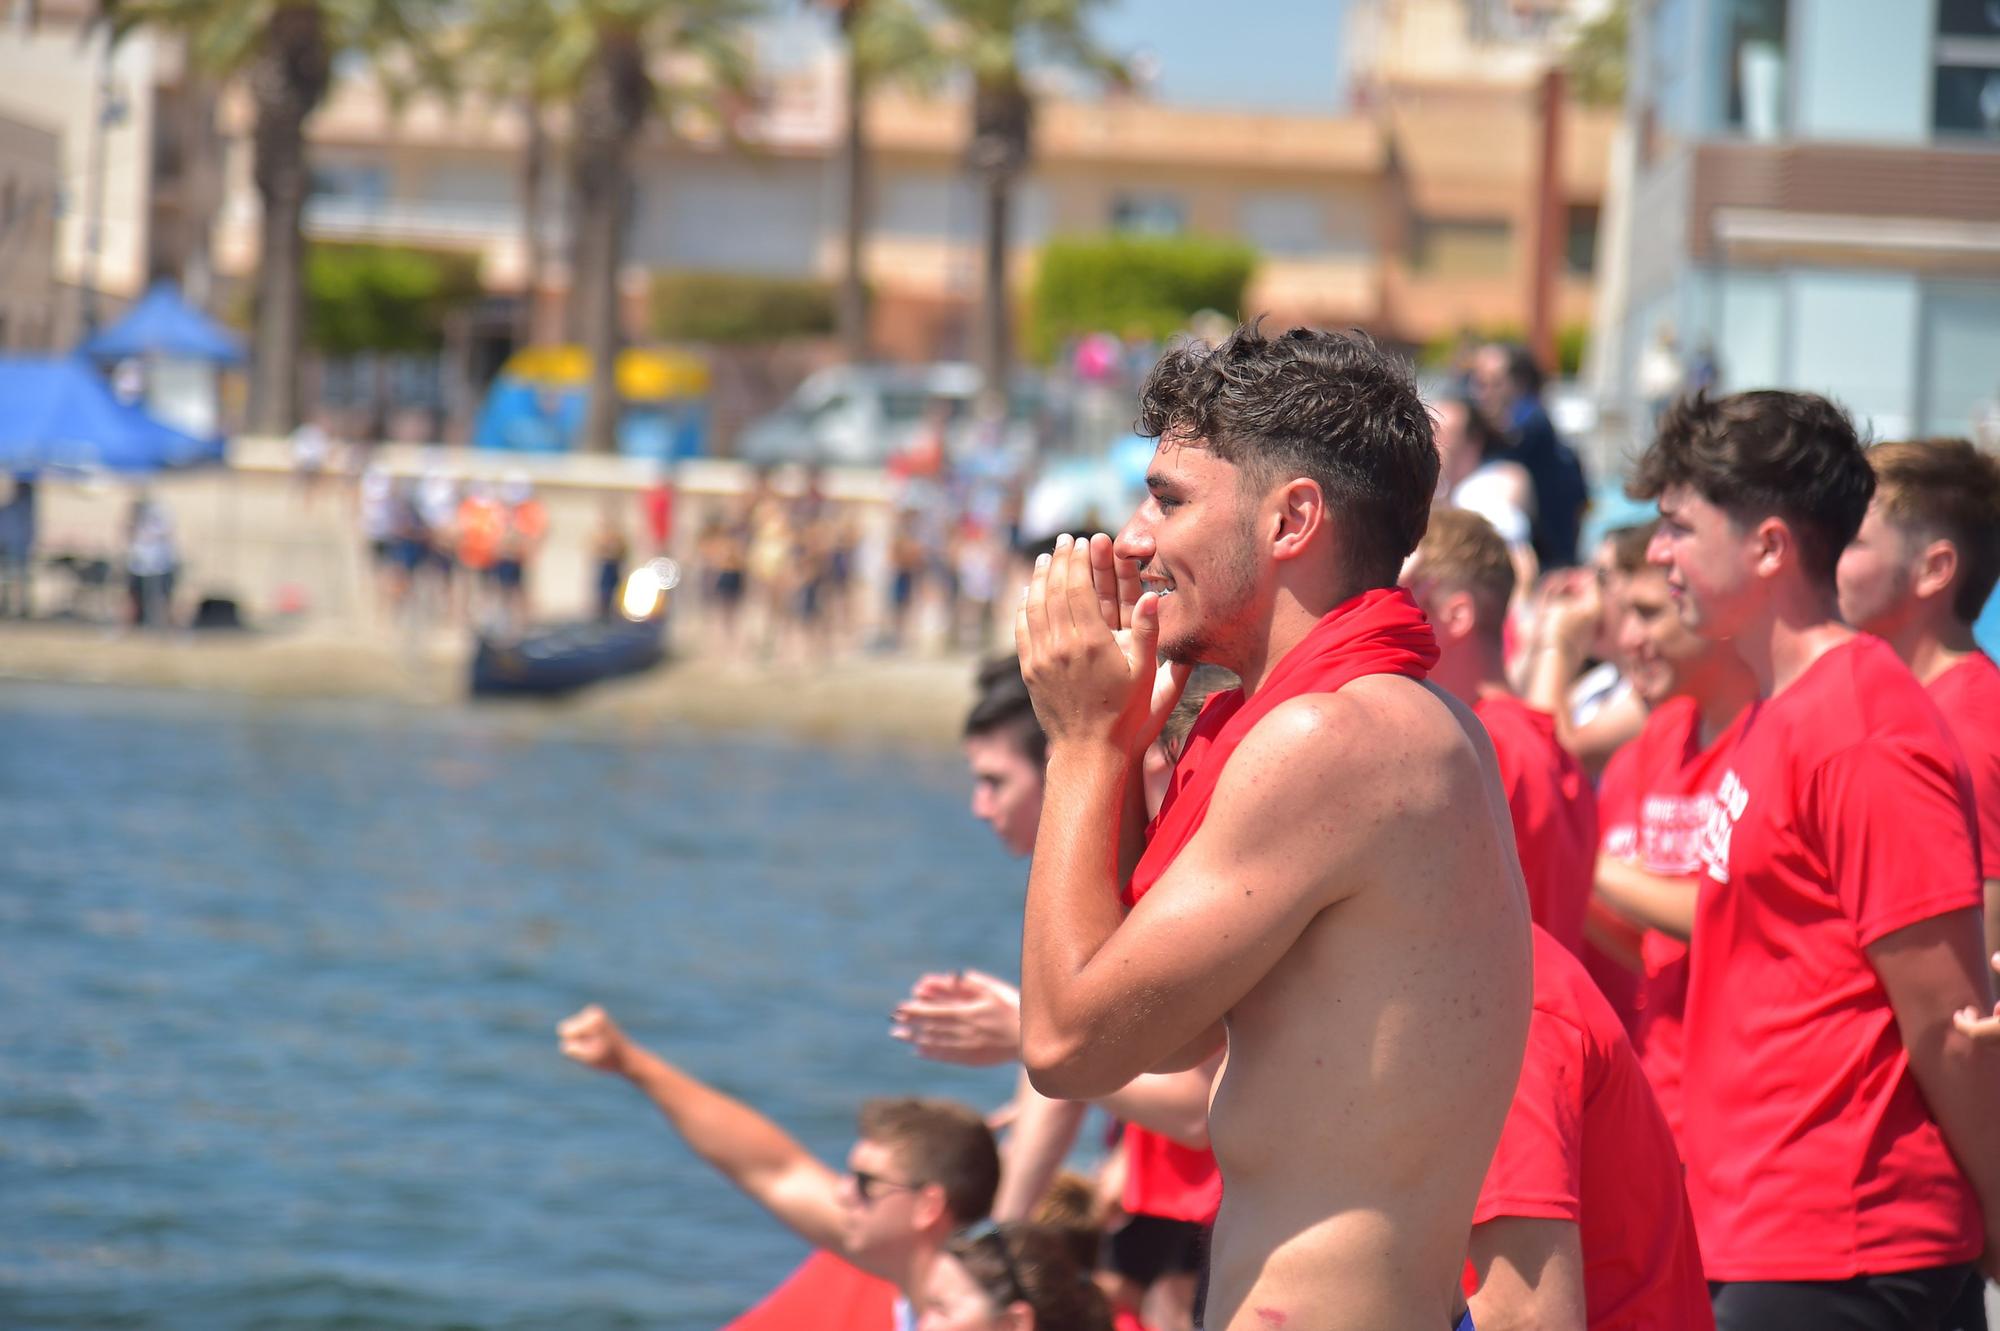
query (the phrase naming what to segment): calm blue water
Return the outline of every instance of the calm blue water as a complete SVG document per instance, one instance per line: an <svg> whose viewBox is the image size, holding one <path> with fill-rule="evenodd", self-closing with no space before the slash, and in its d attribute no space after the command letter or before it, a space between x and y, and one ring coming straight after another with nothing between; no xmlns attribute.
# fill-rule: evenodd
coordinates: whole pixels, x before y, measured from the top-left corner
<svg viewBox="0 0 2000 1331"><path fill-rule="evenodd" d="M1013 974L1024 873L964 811L964 773L950 753L916 758L749 739L594 741L530 714L312 710L16 687L0 697L0 1326L313 1330L337 1328L713 1327L770 1288L805 1249L693 1157L635 1091L558 1055L552 1025L588 1000L603 1002L637 1037L777 1117L826 1159L846 1151L856 1103L870 1093L921 1090L990 1105L1009 1091L1006 1075L923 1065L886 1037L887 1012L919 969L970 964Z"/></svg>

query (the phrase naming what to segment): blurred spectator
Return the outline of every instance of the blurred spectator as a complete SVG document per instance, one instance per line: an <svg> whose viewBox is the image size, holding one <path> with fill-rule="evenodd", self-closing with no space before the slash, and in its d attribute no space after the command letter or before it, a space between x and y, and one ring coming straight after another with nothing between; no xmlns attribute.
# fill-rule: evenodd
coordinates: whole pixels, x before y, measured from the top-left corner
<svg viewBox="0 0 2000 1331"><path fill-rule="evenodd" d="M739 501L735 512L727 516L711 515L703 528L697 544L697 556L702 566L704 608L713 613L722 650L733 657L740 648L741 612L746 593L749 535L749 500Z"/></svg>
<svg viewBox="0 0 2000 1331"><path fill-rule="evenodd" d="M397 511L396 481L379 459L371 459L362 472L357 489L358 519L365 544L379 607L387 612L399 605L406 578L399 563L396 545Z"/></svg>
<svg viewBox="0 0 2000 1331"><path fill-rule="evenodd" d="M1533 547L1543 570L1571 567L1577 562L1577 539L1588 494L1586 477L1575 451L1560 440L1542 402L1543 373L1525 347L1488 344L1475 356L1474 379L1480 403L1508 441L1508 455L1523 466L1534 484Z"/></svg>
<svg viewBox="0 0 2000 1331"><path fill-rule="evenodd" d="M35 481L26 476L12 478L5 502L0 504L0 617L17 616L24 619L32 616L33 556L36 538Z"/></svg>
<svg viewBox="0 0 2000 1331"><path fill-rule="evenodd" d="M667 554L671 540L675 498L672 482L666 475L662 475L644 492L643 505L651 554L658 557Z"/></svg>
<svg viewBox="0 0 2000 1331"><path fill-rule="evenodd" d="M499 498L504 517L498 528L498 541L492 562L492 581L496 592L504 632L516 633L531 621L529 577L532 561L548 531L547 509L535 495L532 483L524 474L510 474L502 483Z"/></svg>
<svg viewBox="0 0 2000 1331"><path fill-rule="evenodd" d="M615 611L629 556L629 545L623 524L619 517L617 499L607 495L601 505L598 523L592 538L592 547L596 568L595 591L596 615L600 621L612 619Z"/></svg>
<svg viewBox="0 0 2000 1331"><path fill-rule="evenodd" d="M1686 377L1672 323L1662 321L1654 329L1639 358L1636 374L1638 390L1648 410L1648 429L1655 425L1671 402L1682 393Z"/></svg>
<svg viewBox="0 0 2000 1331"><path fill-rule="evenodd" d="M474 619L483 625L491 616L486 611L486 593L493 585L493 571L500 556L500 546L507 527L507 511L486 483L474 482L459 505L455 520L455 556L457 566L465 571L468 582L465 594L479 602L475 609Z"/></svg>
<svg viewBox="0 0 2000 1331"><path fill-rule="evenodd" d="M132 622L139 626L171 624L174 587L180 561L171 516L147 491L133 500L128 516L126 562Z"/></svg>
<svg viewBox="0 0 2000 1331"><path fill-rule="evenodd" d="M901 650L907 645L911 610L920 589L928 557L919 533L919 516L909 509L898 512L896 528L890 544L888 564L889 578L888 617L883 644L893 650Z"/></svg>
<svg viewBox="0 0 2000 1331"><path fill-rule="evenodd" d="M320 479L327 466L331 449L331 440L325 427L315 418L303 422L291 433L290 440L294 471L299 483L299 492L303 501L309 506L318 488Z"/></svg>

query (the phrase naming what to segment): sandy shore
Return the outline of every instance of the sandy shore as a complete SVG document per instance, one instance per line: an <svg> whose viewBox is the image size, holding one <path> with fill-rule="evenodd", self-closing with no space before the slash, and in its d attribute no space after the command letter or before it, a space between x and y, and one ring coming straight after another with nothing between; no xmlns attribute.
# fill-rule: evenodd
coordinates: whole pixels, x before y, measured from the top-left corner
<svg viewBox="0 0 2000 1331"><path fill-rule="evenodd" d="M142 632L71 623L0 623L0 687L12 681L207 692L273 701L363 699L424 708L471 707L536 711L561 716L587 728L646 734L679 726L765 731L816 739L944 746L955 743L970 696L973 662L964 656L910 659L857 655L819 664L750 665L699 657L678 657L644 675L606 682L558 702L473 702L466 695L470 642L462 635L437 635L422 641L304 629L238 633Z"/></svg>

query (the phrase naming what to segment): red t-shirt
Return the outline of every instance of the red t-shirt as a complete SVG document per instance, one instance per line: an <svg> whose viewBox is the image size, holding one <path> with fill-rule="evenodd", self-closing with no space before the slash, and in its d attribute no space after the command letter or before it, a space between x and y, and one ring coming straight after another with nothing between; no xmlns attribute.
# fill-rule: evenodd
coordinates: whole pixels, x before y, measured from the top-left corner
<svg viewBox="0 0 2000 1331"><path fill-rule="evenodd" d="M1701 1331L1715 1324L1676 1147L1616 1015L1576 960L1539 927L1534 932L1534 1005L1521 1076L1475 1211L1474 1225L1502 1217L1559 1219L1578 1225L1588 1325L1594 1331Z"/></svg>
<svg viewBox="0 0 2000 1331"><path fill-rule="evenodd" d="M1633 754L1632 834L1622 856L1661 876L1688 877L1700 872L1699 842L1714 807L1713 792L1750 709L1746 709L1707 750L1700 747L1701 716L1692 698L1678 697L1653 710L1640 734L1624 751ZM1656 930L1647 930L1640 945L1644 968L1634 1046L1677 1141L1682 1133L1681 1076L1689 950L1685 942Z"/></svg>
<svg viewBox="0 0 2000 1331"><path fill-rule="evenodd" d="M1828 1281L1971 1261L1984 1247L1979 1205L1920 1094L1889 1000L1864 949L1905 927L1958 910L1974 930L1981 889L1974 860L1969 782L1945 723L1923 688L1883 642L1863 634L1823 654L1791 686L1753 711L1729 759L1699 851L1705 872L1697 908L1688 990L1683 1105L1688 1184L1710 1276L1717 1280Z"/></svg>
<svg viewBox="0 0 2000 1331"><path fill-rule="evenodd" d="M900 1294L894 1284L862 1271L831 1252L818 1250L760 1302L726 1325L723 1331L893 1331L897 1324L895 1306Z"/></svg>
<svg viewBox="0 0 2000 1331"><path fill-rule="evenodd" d="M1596 797L1579 763L1557 742L1554 718L1504 694L1480 699L1473 707L1492 739L1509 806L1517 849L1527 887L1532 918L1574 953L1581 953L1584 920L1593 881L1598 837Z"/></svg>
<svg viewBox="0 0 2000 1331"><path fill-rule="evenodd" d="M1639 1010L1640 975L1618 957L1597 946L1595 930L1611 934L1633 955L1639 951L1645 932L1605 905L1593 894L1587 905L1587 923L1594 929L1587 935L1581 955L1585 968L1623 1023L1628 1035L1636 1039ZM1636 839L1636 745L1628 742L1611 755L1600 775L1596 792L1600 827L1599 854L1629 858Z"/></svg>
<svg viewBox="0 0 2000 1331"><path fill-rule="evenodd" d="M2000 669L1985 653L1976 651L1929 683L1928 690L1959 744L1969 772L1977 808L1978 840L1982 877L2000 880Z"/></svg>

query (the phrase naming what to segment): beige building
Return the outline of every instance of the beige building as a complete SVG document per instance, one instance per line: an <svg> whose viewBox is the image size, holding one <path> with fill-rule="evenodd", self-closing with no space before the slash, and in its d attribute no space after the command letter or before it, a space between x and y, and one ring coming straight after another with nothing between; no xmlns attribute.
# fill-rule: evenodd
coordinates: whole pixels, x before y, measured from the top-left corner
<svg viewBox="0 0 2000 1331"><path fill-rule="evenodd" d="M60 207L60 140L57 132L8 116L0 116L0 354L54 350L58 294L55 272L57 217Z"/></svg>

